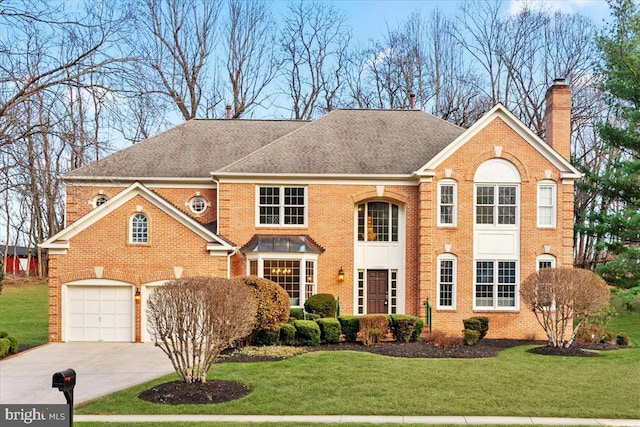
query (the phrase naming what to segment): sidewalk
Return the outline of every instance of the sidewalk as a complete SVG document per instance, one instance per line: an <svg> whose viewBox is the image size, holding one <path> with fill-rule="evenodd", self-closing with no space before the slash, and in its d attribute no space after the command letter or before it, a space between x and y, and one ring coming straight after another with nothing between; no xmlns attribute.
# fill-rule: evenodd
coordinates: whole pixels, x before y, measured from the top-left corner
<svg viewBox="0 0 640 427"><path fill-rule="evenodd" d="M406 424L423 424L427 425L444 424L479 425L544 425L617 426L640 426L640 420L620 419L564 418L526 417L459 416L368 416L346 415L309 416L299 415L282 416L274 415L74 415L74 422L118 422L122 423L145 422L161 423L166 422L231 422L293 423L332 423L336 424L359 423L381 424L385 423Z"/></svg>

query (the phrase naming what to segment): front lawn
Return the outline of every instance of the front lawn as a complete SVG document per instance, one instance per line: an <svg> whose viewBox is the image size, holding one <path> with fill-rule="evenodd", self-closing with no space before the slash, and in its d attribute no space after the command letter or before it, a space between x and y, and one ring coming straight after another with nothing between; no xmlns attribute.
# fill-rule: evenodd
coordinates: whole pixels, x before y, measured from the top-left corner
<svg viewBox="0 0 640 427"><path fill-rule="evenodd" d="M622 313L614 316L607 326L607 329L613 332L626 332L629 337L631 345L637 348L640 347L640 312L633 312L629 313Z"/></svg>
<svg viewBox="0 0 640 427"><path fill-rule="evenodd" d="M6 276L2 292L0 294L0 331L5 331L19 340L19 349L22 350L48 343L48 293L46 279L38 280L31 278L25 278Z"/></svg>
<svg viewBox="0 0 640 427"><path fill-rule="evenodd" d="M77 413L88 414L262 414L266 415L291 414L430 415L527 416L609 418L640 418L640 395L640 350L636 348L604 352L598 357L576 357L536 355L526 351L531 345L505 349L498 357L479 359L418 359L396 358L366 353L336 351L312 352L279 362L227 363L215 365L208 378L245 382L253 391L243 399L216 405L170 405L154 404L137 399L137 394L152 386L177 378L173 375L124 391L78 408Z"/></svg>

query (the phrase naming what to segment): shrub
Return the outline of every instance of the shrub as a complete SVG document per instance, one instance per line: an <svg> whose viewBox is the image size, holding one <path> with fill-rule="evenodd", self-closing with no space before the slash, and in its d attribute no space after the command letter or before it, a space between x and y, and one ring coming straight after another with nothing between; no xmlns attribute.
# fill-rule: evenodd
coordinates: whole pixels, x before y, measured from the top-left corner
<svg viewBox="0 0 640 427"><path fill-rule="evenodd" d="M340 323L338 319L332 318L322 318L317 320L318 326L319 324L321 335L320 334L321 342L326 343L337 343L340 341L341 329Z"/></svg>
<svg viewBox="0 0 640 427"><path fill-rule="evenodd" d="M477 344L480 339L481 334L480 331L476 330L468 329L464 329L463 332L463 340L465 345L472 346Z"/></svg>
<svg viewBox="0 0 640 427"><path fill-rule="evenodd" d="M12 336L8 336L7 339L9 340L10 344L10 348L9 352L12 354L17 354L18 352L19 347L19 343L18 339Z"/></svg>
<svg viewBox="0 0 640 427"><path fill-rule="evenodd" d="M469 318L467 319L463 319L463 321L464 329L475 330L479 332L480 332L481 326L480 322L478 319L474 318Z"/></svg>
<svg viewBox="0 0 640 427"><path fill-rule="evenodd" d="M449 348L454 347L458 347L463 345L463 337L453 337L447 336L445 332L438 330L434 330L427 336L426 341L433 344L434 346L439 347Z"/></svg>
<svg viewBox="0 0 640 427"><path fill-rule="evenodd" d="M255 346L272 346L277 344L280 338L280 330L269 330L264 329L257 331L254 335L252 339L251 344Z"/></svg>
<svg viewBox="0 0 640 427"><path fill-rule="evenodd" d="M591 323L583 327L576 336L576 341L586 343L597 343L603 341L607 341L606 332L603 326Z"/></svg>
<svg viewBox="0 0 640 427"><path fill-rule="evenodd" d="M315 321L307 320L296 320L294 324L296 331L296 336L298 344L302 346L318 346L320 343L320 329L318 325Z"/></svg>
<svg viewBox="0 0 640 427"><path fill-rule="evenodd" d="M291 308L289 317L292 318L294 318L298 320L304 320L304 310L301 308Z"/></svg>
<svg viewBox="0 0 640 427"><path fill-rule="evenodd" d="M381 314L373 314L360 317L360 331L363 344L367 346L377 343L385 336L389 328L389 320L387 315Z"/></svg>
<svg viewBox="0 0 640 427"><path fill-rule="evenodd" d="M629 344L629 339L628 334L624 332L621 332L616 335L616 344L620 346L628 346Z"/></svg>
<svg viewBox="0 0 640 427"><path fill-rule="evenodd" d="M0 338L0 357L4 357L5 356L9 353L10 347L10 342L8 338Z"/></svg>
<svg viewBox="0 0 640 427"><path fill-rule="evenodd" d="M280 330L280 340L284 345L289 346L293 345L295 342L296 329L294 325L287 323L282 326Z"/></svg>
<svg viewBox="0 0 640 427"><path fill-rule="evenodd" d="M389 323L391 332L396 340L400 342L409 342L412 338L417 325L418 318L414 316L394 314L389 316Z"/></svg>
<svg viewBox="0 0 640 427"><path fill-rule="evenodd" d="M420 337L422 333L424 326L425 322L420 317L416 317L416 325L413 332L411 337L411 341L413 342L417 341Z"/></svg>
<svg viewBox="0 0 640 427"><path fill-rule="evenodd" d="M605 281L596 274L587 269L562 268L547 268L531 274L521 284L520 292L523 303L531 309L547 335L549 346L565 348L570 347L580 330L592 318L607 312L609 301L609 292Z"/></svg>
<svg viewBox="0 0 640 427"><path fill-rule="evenodd" d="M619 312L631 312L640 311L640 286L628 289L615 289L612 291L611 300L612 303Z"/></svg>
<svg viewBox="0 0 640 427"><path fill-rule="evenodd" d="M472 318L475 319L479 321L480 323L480 335L479 339L483 339L487 334L489 329L489 321L488 317L484 316L478 316Z"/></svg>
<svg viewBox="0 0 640 427"><path fill-rule="evenodd" d="M355 342L360 328L360 318L356 316L342 316L337 318L341 326L342 333L344 333L345 341L350 342Z"/></svg>
<svg viewBox="0 0 640 427"><path fill-rule="evenodd" d="M4 331L0 331L0 338L5 338L9 336L8 332Z"/></svg>
<svg viewBox="0 0 640 427"><path fill-rule="evenodd" d="M280 285L270 280L253 276L244 276L236 278L247 286L252 290L257 306L256 322L255 324L254 333L262 330L275 331L279 330L282 325L287 322L290 311L290 303L288 294Z"/></svg>
<svg viewBox="0 0 640 427"><path fill-rule="evenodd" d="M160 287L150 295L147 305L147 314L150 334L155 343L170 359L182 382L189 383L205 383L207 373L222 350L230 347L240 339L244 338L253 330L256 317L256 301L253 297L252 289L235 279L231 280L218 277L194 277L173 280Z"/></svg>
<svg viewBox="0 0 640 427"><path fill-rule="evenodd" d="M318 320L321 318L322 318L320 314L312 313L306 313L306 320L311 320L313 321Z"/></svg>
<svg viewBox="0 0 640 427"><path fill-rule="evenodd" d="M315 294L308 298L305 302L304 307L306 312L320 315L320 317L327 318L332 318L336 316L336 301L335 297L331 294Z"/></svg>

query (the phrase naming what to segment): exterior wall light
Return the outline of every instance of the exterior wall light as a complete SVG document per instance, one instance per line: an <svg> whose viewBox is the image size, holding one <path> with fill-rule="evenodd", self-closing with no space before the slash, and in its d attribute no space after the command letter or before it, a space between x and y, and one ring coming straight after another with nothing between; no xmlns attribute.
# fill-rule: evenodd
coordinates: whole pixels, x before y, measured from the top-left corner
<svg viewBox="0 0 640 427"><path fill-rule="evenodd" d="M135 297L134 296L135 300L136 301L140 301L141 297L141 293L139 288L136 288Z"/></svg>
<svg viewBox="0 0 640 427"><path fill-rule="evenodd" d="M343 282L345 278L345 274L343 269L341 265L341 267L338 273L338 280L341 282Z"/></svg>

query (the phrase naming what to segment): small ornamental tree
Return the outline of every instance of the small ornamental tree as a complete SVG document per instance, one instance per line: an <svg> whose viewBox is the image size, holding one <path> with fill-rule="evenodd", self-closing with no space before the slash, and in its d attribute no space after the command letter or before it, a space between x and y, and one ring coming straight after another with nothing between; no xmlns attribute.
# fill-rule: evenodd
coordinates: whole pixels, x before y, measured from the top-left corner
<svg viewBox="0 0 640 427"><path fill-rule="evenodd" d="M520 291L523 303L527 305L534 313L538 321L547 334L549 346L567 348L571 345L580 329L590 317L600 315L608 308L609 292L605 281L596 274L588 270L569 268L548 268L532 274L523 281Z"/></svg>
<svg viewBox="0 0 640 427"><path fill-rule="evenodd" d="M256 314L256 303L250 289L238 280L213 277L195 277L173 280L159 288L149 297L147 312L150 333L156 345L161 348L170 359L181 380L186 383L205 383L207 372L221 351L229 347L235 342L249 334L253 330Z"/></svg>

